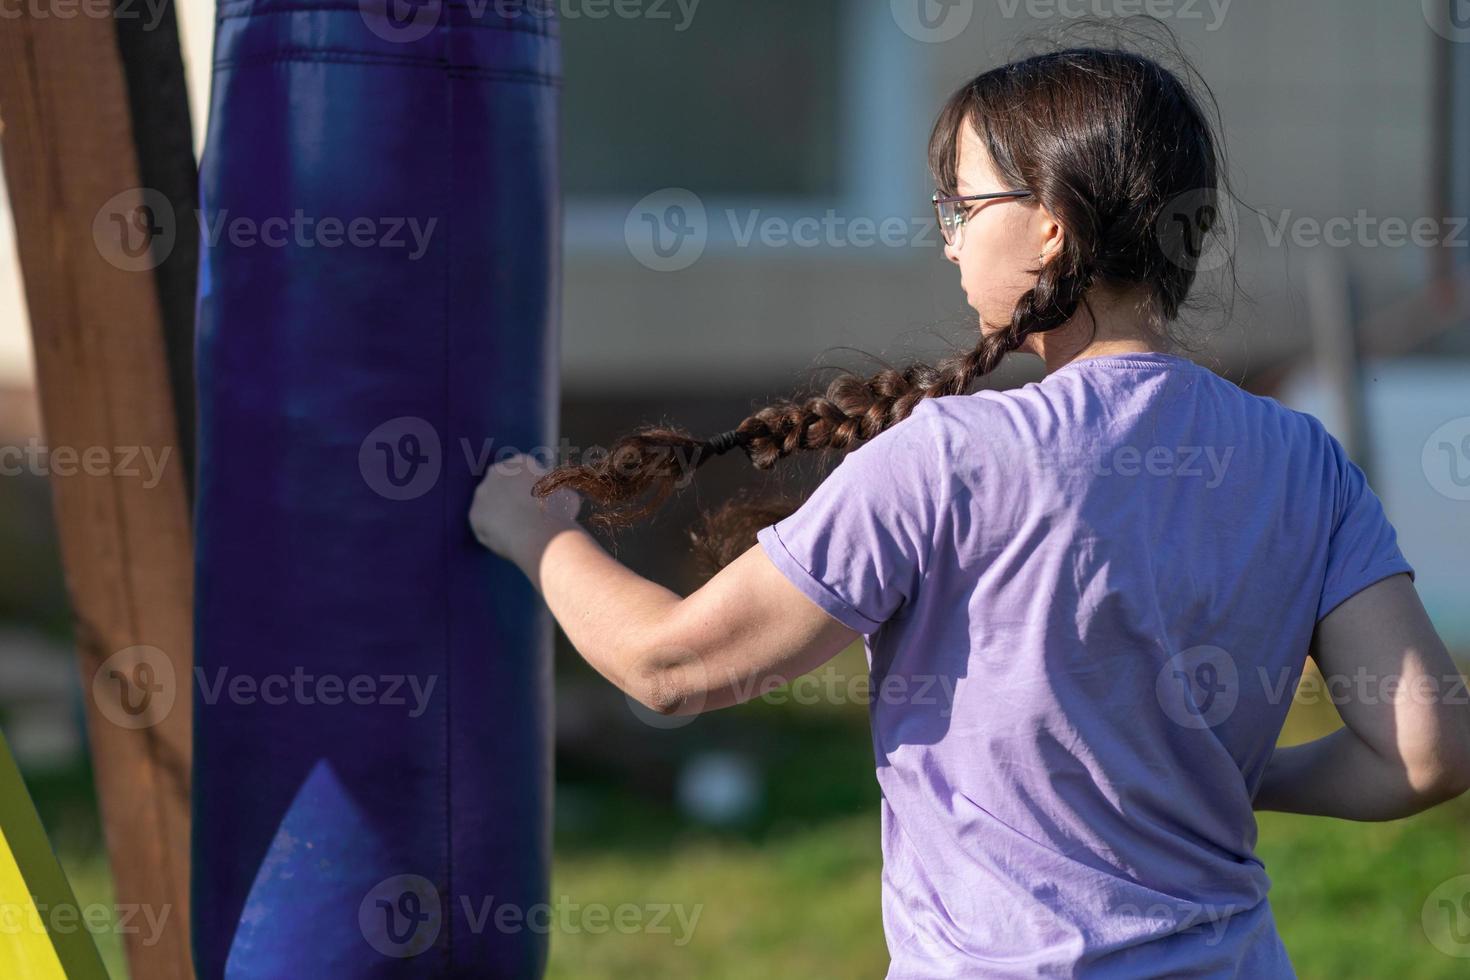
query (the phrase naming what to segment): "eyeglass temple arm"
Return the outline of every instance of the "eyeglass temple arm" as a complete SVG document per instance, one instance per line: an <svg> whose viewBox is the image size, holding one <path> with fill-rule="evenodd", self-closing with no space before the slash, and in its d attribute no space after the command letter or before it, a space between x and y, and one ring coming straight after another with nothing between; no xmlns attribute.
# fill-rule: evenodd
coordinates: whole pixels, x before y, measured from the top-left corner
<svg viewBox="0 0 1470 980"><path fill-rule="evenodd" d="M998 192L974 195L954 196L940 196L937 191L932 199L935 204L959 203L966 201L993 199L1005 197L1031 196L1032 192L1028 190L1015 190L1011 191Z"/></svg>

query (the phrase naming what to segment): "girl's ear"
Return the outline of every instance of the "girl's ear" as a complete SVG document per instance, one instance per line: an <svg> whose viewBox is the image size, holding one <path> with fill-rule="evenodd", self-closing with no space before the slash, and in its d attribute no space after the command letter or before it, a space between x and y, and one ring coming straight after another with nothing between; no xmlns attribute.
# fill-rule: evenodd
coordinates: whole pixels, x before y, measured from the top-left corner
<svg viewBox="0 0 1470 980"><path fill-rule="evenodd" d="M1063 248L1065 241L1065 230L1059 221L1043 207L1038 210L1038 260L1043 264L1051 261Z"/></svg>

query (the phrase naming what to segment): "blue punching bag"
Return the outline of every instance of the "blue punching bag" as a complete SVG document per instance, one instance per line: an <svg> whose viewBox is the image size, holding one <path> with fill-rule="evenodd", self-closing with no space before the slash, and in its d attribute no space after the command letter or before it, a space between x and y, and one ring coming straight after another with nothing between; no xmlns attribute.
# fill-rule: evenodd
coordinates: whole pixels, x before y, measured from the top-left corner
<svg viewBox="0 0 1470 980"><path fill-rule="evenodd" d="M538 977L548 953L551 784L550 617L518 569L476 546L466 516L478 475L505 450L551 447L557 428L559 241L557 138L560 49L551 3L375 0L220 0L207 142L201 168L202 251L197 348L199 438L192 914L196 968L202 980L219 978Z"/></svg>

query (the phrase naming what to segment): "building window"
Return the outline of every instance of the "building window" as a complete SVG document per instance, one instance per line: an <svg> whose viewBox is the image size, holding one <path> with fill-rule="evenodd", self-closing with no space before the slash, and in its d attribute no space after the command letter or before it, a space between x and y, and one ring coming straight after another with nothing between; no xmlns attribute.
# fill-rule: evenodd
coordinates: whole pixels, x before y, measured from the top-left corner
<svg viewBox="0 0 1470 980"><path fill-rule="evenodd" d="M928 180L924 149L930 119L932 48L906 36L886 3L854 0L700 0L683 31L678 0L646 0L634 10L668 9L670 18L562 17L564 62L562 153L566 246L572 252L626 249L625 223L641 200L677 188L692 192L708 216L708 248L729 253L760 254L760 248L738 248L727 216L775 218L790 222L833 213L844 219L927 219ZM801 249L800 254L821 254L823 249Z"/></svg>
<svg viewBox="0 0 1470 980"><path fill-rule="evenodd" d="M839 133L843 0L702 0L688 17L674 1L629 5L641 15L618 17L615 4L606 18L564 17L561 23L564 61L562 178L567 196L636 199L658 187L686 187L703 196L828 197L839 188Z"/></svg>

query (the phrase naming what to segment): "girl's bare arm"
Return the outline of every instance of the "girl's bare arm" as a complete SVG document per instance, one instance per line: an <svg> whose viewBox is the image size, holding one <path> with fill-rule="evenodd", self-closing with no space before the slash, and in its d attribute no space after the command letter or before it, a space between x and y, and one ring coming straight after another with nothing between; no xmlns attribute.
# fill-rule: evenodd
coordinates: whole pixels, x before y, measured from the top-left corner
<svg viewBox="0 0 1470 980"><path fill-rule="evenodd" d="M756 544L685 599L623 566L580 526L568 525L529 550L523 568L580 655L613 684L655 712L672 715L695 714L747 701L820 666L861 637L828 615L787 580Z"/></svg>
<svg viewBox="0 0 1470 980"><path fill-rule="evenodd" d="M1347 599L1319 622L1310 652L1325 677L1346 680L1334 689L1350 692L1336 703L1345 727L1317 741L1275 750L1254 800L1255 808L1369 821L1391 820L1411 815L1470 790L1470 713L1464 680L1433 627L1407 574L1388 577Z"/></svg>

